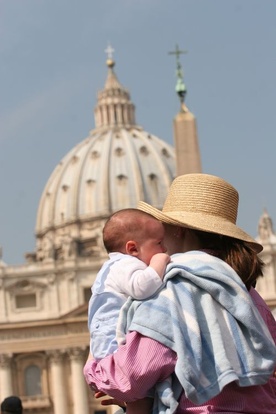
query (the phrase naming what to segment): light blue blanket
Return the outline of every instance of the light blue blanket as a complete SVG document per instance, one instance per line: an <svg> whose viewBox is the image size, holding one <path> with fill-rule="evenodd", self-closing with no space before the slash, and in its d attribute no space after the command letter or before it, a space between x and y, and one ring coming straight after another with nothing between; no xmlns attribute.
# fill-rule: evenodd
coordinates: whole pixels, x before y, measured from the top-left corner
<svg viewBox="0 0 276 414"><path fill-rule="evenodd" d="M160 342L175 351L178 357L175 369L176 378L173 376L163 383L157 384L158 402L156 411L160 413L173 413L177 407L177 400L183 387L186 397L196 404L201 404L218 395L226 384L236 381L241 387L266 383L276 364L276 346L263 320L255 306L245 286L234 270L223 261L204 252L194 251L188 253L173 255L165 276L166 287L152 298L143 302L128 300L122 310L118 327L118 340L122 342L125 331L137 331Z"/></svg>

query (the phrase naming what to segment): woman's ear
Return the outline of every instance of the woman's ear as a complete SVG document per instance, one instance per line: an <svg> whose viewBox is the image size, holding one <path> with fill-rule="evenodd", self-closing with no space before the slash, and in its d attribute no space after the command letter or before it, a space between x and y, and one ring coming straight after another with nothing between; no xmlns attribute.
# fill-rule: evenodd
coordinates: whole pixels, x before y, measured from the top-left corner
<svg viewBox="0 0 276 414"><path fill-rule="evenodd" d="M126 244L125 248L126 252L126 254L133 256L138 256L138 247L137 242L133 241L128 241Z"/></svg>

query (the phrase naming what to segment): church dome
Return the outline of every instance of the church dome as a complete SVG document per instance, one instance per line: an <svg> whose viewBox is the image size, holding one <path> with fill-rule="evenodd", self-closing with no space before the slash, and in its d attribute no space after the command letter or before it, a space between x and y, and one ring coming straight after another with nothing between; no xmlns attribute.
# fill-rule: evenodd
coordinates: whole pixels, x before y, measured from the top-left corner
<svg viewBox="0 0 276 414"><path fill-rule="evenodd" d="M108 71L107 79L103 90L98 93L98 100L94 111L95 117L95 129L91 131L88 137L74 147L60 162L51 175L45 187L40 201L37 215L36 230L36 238L43 238L47 233L51 233L52 238L54 230L63 228L63 233L74 223L82 223L99 219L105 219L112 213L120 209L130 207L136 207L139 200L143 200L159 208L163 205L169 186L175 175L175 155L173 147L157 137L147 132L135 123L135 107L131 101L129 92L120 84L114 71L114 61L110 57L107 61Z"/></svg>

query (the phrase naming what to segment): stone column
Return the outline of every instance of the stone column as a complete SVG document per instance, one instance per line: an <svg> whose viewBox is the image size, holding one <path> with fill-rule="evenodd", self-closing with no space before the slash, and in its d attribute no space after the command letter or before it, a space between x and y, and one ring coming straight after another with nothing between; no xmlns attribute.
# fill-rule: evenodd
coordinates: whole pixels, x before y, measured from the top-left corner
<svg viewBox="0 0 276 414"><path fill-rule="evenodd" d="M73 410L74 414L89 414L88 391L88 387L84 379L83 373L84 359L84 349L80 348L73 348L69 350L69 355L71 367L72 388L73 404Z"/></svg>
<svg viewBox="0 0 276 414"><path fill-rule="evenodd" d="M8 396L13 395L12 378L11 364L12 358L12 354L0 354L0 397L1 401Z"/></svg>
<svg viewBox="0 0 276 414"><path fill-rule="evenodd" d="M53 396L54 408L54 414L68 413L67 400L67 391L65 386L64 379L65 374L63 371L63 360L64 354L61 350L56 350L48 353L50 360L51 369L52 385Z"/></svg>

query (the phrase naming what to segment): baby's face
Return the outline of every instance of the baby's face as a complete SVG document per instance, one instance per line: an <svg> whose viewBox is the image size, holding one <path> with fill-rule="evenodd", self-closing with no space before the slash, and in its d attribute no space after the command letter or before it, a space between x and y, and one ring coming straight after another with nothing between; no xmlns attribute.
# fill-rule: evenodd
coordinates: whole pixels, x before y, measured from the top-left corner
<svg viewBox="0 0 276 414"><path fill-rule="evenodd" d="M144 236L144 240L139 243L139 254L138 258L148 265L153 255L159 253L165 253L167 250L164 244L164 228L162 223L156 220L149 220L147 224L147 228L145 230Z"/></svg>

